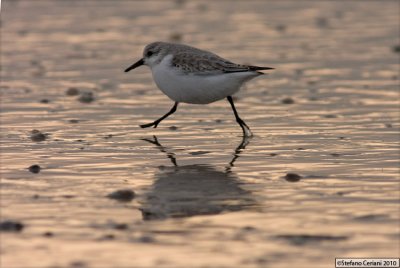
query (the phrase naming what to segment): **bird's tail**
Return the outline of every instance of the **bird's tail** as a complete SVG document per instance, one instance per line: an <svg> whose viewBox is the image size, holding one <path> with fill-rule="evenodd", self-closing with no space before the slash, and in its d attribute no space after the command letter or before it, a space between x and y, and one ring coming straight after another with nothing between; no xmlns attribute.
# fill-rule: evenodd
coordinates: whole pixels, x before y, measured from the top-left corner
<svg viewBox="0 0 400 268"><path fill-rule="evenodd" d="M254 71L267 70L271 70L276 68L268 67L252 66L248 66L249 70Z"/></svg>

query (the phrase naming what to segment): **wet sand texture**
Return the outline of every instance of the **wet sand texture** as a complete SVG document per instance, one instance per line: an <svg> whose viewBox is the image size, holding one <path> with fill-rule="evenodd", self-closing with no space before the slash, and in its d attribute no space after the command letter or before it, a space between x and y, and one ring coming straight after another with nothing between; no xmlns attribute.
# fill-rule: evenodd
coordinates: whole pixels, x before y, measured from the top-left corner
<svg viewBox="0 0 400 268"><path fill-rule="evenodd" d="M399 257L399 74L398 1L49 1L6 1L2 3L1 28L1 175L0 266L5 268L60 267L333 267L335 257ZM235 62L275 67L267 76L253 80L234 96L238 112L255 134L254 139L242 141L240 128L236 123L228 102L222 101L206 106L181 104L176 113L161 123L157 129L140 129L138 125L152 122L170 109L173 103L156 88L149 70L143 67L129 73L122 72L141 56L143 45L158 40L182 42L212 51Z"/></svg>

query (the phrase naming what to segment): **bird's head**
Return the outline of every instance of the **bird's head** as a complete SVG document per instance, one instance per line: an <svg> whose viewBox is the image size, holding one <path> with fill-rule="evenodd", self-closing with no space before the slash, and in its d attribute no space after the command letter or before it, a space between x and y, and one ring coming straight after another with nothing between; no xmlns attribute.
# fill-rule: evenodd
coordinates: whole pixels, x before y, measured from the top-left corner
<svg viewBox="0 0 400 268"><path fill-rule="evenodd" d="M142 65L146 65L150 67L150 68L159 63L167 53L168 51L168 47L166 43L160 42L155 42L148 45L144 48L143 54L143 58L138 61L126 69L125 72L127 72L138 67Z"/></svg>

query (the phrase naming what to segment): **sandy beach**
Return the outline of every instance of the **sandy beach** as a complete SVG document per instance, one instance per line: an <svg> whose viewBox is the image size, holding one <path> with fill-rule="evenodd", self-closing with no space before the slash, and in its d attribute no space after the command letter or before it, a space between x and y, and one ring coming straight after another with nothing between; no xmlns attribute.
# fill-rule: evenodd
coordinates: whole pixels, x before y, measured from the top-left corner
<svg viewBox="0 0 400 268"><path fill-rule="evenodd" d="M123 268L300 267L335 267L335 258L399 258L400 247L399 120L399 61L400 53L398 1L103 1L49 1L5 1L1 8L1 80L0 88L1 128L1 190L0 267L5 268L110 268ZM155 129L142 129L137 125L151 122L167 112L174 104L156 87L147 66L124 74L124 69L139 59L146 44L159 40L184 43L214 52L237 63L276 67L268 75L249 81L235 97L236 108L255 134L253 138L244 140L227 101L221 101L208 105L182 104L176 113L164 121Z"/></svg>

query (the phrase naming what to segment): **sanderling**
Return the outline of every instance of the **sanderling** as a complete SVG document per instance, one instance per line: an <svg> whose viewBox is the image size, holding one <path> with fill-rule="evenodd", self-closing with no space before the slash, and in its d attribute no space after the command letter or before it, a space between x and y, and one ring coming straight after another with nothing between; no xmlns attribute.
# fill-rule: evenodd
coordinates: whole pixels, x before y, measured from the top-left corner
<svg viewBox="0 0 400 268"><path fill-rule="evenodd" d="M143 52L143 58L132 65L125 70L125 73L142 65L146 65L150 67L152 72L154 81L162 92L175 102L171 110L163 116L151 123L140 125L140 127L145 128L153 126L155 129L161 121L176 111L179 103L181 102L193 104L208 104L226 98L230 104L237 122L242 129L244 137L253 135L246 123L239 117L232 98L232 95L238 91L243 83L263 74L260 70L267 70L275 68L237 64L220 57L213 53L195 48L187 45L162 42L154 42L146 46Z"/></svg>

